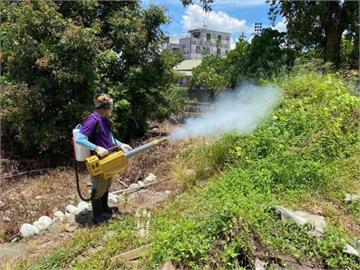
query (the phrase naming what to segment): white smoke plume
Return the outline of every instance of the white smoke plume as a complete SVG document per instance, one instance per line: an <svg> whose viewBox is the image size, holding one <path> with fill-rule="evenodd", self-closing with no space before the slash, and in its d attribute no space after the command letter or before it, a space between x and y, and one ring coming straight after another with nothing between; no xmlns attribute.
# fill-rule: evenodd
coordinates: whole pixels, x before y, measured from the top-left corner
<svg viewBox="0 0 360 270"><path fill-rule="evenodd" d="M219 96L218 98L208 111L204 112L199 118L190 118L186 120L183 126L177 129L170 135L170 139L175 140L179 140L187 138L202 136L212 136L216 137L229 132L236 132L243 135L252 133L256 127L265 117L271 113L273 108L279 103L282 93L280 89L274 86L258 86L250 84L246 84L233 91L226 92Z"/></svg>

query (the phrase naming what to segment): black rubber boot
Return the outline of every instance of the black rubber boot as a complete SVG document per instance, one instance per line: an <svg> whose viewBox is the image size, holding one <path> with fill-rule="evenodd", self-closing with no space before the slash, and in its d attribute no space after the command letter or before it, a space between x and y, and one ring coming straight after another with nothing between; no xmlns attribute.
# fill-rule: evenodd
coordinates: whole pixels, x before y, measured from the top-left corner
<svg viewBox="0 0 360 270"><path fill-rule="evenodd" d="M92 199L91 201L93 213L93 220L94 224L101 224L106 222L106 218L103 216L102 211L102 204L101 199Z"/></svg>
<svg viewBox="0 0 360 270"><path fill-rule="evenodd" d="M119 211L118 207L109 207L108 204L108 197L109 193L107 192L106 191L102 197L101 196L102 209L102 213L109 215L111 215Z"/></svg>

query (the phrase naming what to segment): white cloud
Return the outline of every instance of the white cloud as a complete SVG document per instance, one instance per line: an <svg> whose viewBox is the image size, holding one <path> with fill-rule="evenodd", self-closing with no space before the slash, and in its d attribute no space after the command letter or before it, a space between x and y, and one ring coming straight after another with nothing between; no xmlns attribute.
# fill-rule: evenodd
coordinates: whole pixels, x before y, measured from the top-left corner
<svg viewBox="0 0 360 270"><path fill-rule="evenodd" d="M250 33L251 29L246 23L244 19L241 20L230 16L226 13L222 11L215 12L213 11L209 12L205 12L201 6L195 5L191 5L187 7L184 15L182 17L182 26L186 31L198 28L203 28L204 24L204 19L208 29L216 30L221 31L233 33L240 32Z"/></svg>
<svg viewBox="0 0 360 270"><path fill-rule="evenodd" d="M287 32L287 24L284 18L283 19L283 20L279 22L275 25L276 26L271 28L274 29L275 29L279 31L280 32Z"/></svg>

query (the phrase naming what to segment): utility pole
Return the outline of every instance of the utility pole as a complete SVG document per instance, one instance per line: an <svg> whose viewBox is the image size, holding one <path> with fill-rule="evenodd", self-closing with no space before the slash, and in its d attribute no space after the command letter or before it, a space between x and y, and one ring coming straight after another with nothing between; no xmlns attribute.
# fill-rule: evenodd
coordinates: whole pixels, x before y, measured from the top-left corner
<svg viewBox="0 0 360 270"><path fill-rule="evenodd" d="M204 11L205 13L204 12L203 23L203 28L206 29L207 29L207 23L206 25L207 21L208 11Z"/></svg>

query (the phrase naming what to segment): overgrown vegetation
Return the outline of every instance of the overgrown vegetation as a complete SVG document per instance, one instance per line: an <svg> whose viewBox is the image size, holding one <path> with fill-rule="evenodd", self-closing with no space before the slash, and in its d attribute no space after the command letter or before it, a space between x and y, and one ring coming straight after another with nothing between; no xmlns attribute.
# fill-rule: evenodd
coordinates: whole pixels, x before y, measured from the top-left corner
<svg viewBox="0 0 360 270"><path fill-rule="evenodd" d="M335 74L322 75L300 72L290 74L278 81L271 81L283 89L284 97L273 113L253 134L245 136L230 134L215 141L196 142L183 153L180 162L176 162L175 170L179 179L187 182L187 191L163 208L155 211L152 224L151 238L142 244L151 242L153 246L152 254L142 261L142 269L157 269L158 265L168 260L185 269L235 269L236 265L250 270L254 265L254 258L272 261L278 256L297 259L308 264L337 269L359 269L359 261L343 252L345 245L355 238L360 230L359 212L343 203L345 192L359 192L358 172L360 164L358 157L359 145L359 101ZM281 205L295 209L312 209L320 206L328 224L325 234L319 239L309 235L309 226L300 227L291 222L282 222L272 208L276 205ZM129 231L105 245L106 252L88 258L85 262L87 269L100 265L104 270L115 266L109 256L115 256L124 250L123 246L118 250L118 243L129 243L129 250L137 242L127 242L128 234L134 236L135 226L130 222L131 216L110 225L111 230ZM57 269L68 267L59 251L44 260L38 269L52 268ZM75 262L79 269L84 269L83 262ZM125 267L120 261L116 261L116 267ZM68 252L74 252L73 248L67 247Z"/></svg>
<svg viewBox="0 0 360 270"><path fill-rule="evenodd" d="M215 143L199 145L188 157L183 165L196 171L193 175L192 182L201 181L204 171L207 171L207 178L213 174L217 180L205 188L199 188L170 205L157 219L153 240L155 244L151 265L156 265L162 261L170 259L189 269L229 269L235 267L235 260L243 267L251 267L253 262L248 259L266 254L284 254L340 269L358 269L358 260L343 253L343 249L349 238L356 237L355 229L344 231L343 224L334 218L333 214L323 213L330 223L326 234L318 240L308 235L306 227L300 228L294 224L280 221L271 209L274 205L283 204L302 209L307 205L323 205L334 204L338 210L333 209L334 212L347 210L342 201L346 192L353 192L359 189L358 169L360 164L358 160L359 140L358 128L359 112L359 99L353 95L335 75L299 74L291 74L278 82L284 91L285 96L273 115L250 136L228 135ZM349 217L357 232L360 226L358 213Z"/></svg>
<svg viewBox="0 0 360 270"><path fill-rule="evenodd" d="M207 56L203 59L202 63L193 70L193 76L191 82L194 87L203 87L209 90L214 94L218 94L222 90L226 88L233 88L237 86L245 80L256 80L260 78L269 78L283 74L293 67L295 61L296 51L288 47L285 37L285 33L281 33L276 30L268 28L262 31L261 35L254 37L250 43L242 39L237 42L235 49L229 51L225 59L218 56Z"/></svg>
<svg viewBox="0 0 360 270"><path fill-rule="evenodd" d="M169 21L163 9L153 5L145 9L141 7L140 1L2 1L0 5L1 13L1 29L2 51L1 58L2 72L0 80L2 90L0 95L2 131L2 145L6 145L10 155L20 157L31 155L51 153L71 153L69 139L72 129L84 112L93 110L92 99L96 89L110 93L115 101L113 116L115 132L121 140L142 135L146 129L148 120L163 120L173 111L180 108L181 100L173 83L174 78L172 68L181 60L173 55L160 53L158 48L164 37L161 26Z"/></svg>

